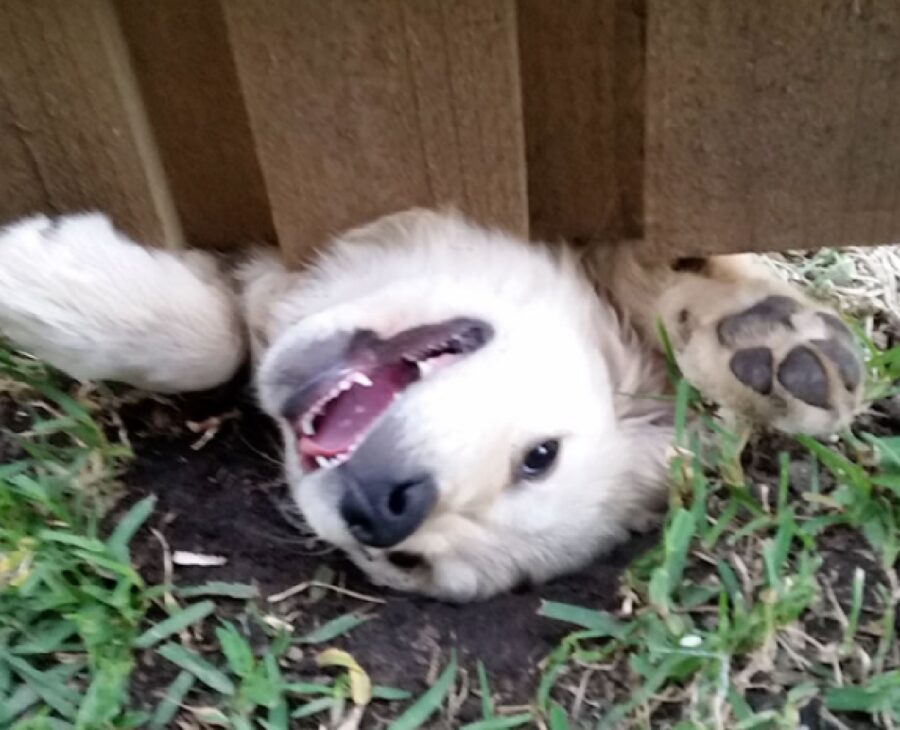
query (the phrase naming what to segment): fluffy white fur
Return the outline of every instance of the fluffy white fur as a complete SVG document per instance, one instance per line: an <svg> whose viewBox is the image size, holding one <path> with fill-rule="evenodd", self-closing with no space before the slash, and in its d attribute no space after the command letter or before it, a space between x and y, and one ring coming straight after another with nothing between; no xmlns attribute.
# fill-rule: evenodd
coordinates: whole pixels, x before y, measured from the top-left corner
<svg viewBox="0 0 900 730"><path fill-rule="evenodd" d="M664 367L652 344L656 318L679 325L686 307L723 315L728 302L715 300L711 309L695 294L678 297L697 281L668 267L639 264L625 248L609 249L604 260L579 261L570 250L524 243L500 232L482 229L455 215L410 210L337 237L309 270L289 272L272 252L258 252L236 270L237 295L209 257L143 249L119 236L101 216L72 217L55 224L43 217L22 222L0 234L0 330L15 343L79 378L118 380L163 392L206 388L228 379L244 356L244 328L236 313L238 301L254 356L260 405L279 422L284 435L286 473L291 492L310 525L321 537L345 550L377 583L456 600L486 597L524 580L539 581L579 568L636 528L643 528L666 501L666 454L672 436L670 405L656 397L665 391ZM467 315L490 322L497 335L484 350L410 387L390 409L406 424L404 447L430 465L438 480L439 500L420 529L394 549L424 557L422 565L401 570L387 558L390 551L363 547L350 534L337 511L338 490L328 469L305 473L298 462L292 429L280 419L279 406L294 385L278 365L304 345L341 331L369 329L385 337L418 325ZM544 480L517 483L512 466L528 445L548 436L563 438L559 462ZM724 351L710 368L695 367L694 379L725 405L741 409L747 394L722 372ZM816 429L841 426L852 414L852 403L816 414ZM781 288L763 276L747 273L745 289L762 294ZM792 413L805 411L788 400L780 411L780 426L793 431ZM688 364L697 361L688 336L678 347ZM732 263L732 274L741 279L740 263Z"/></svg>
<svg viewBox="0 0 900 730"><path fill-rule="evenodd" d="M664 500L665 452L671 438L664 403L626 395L662 393L662 371L604 301L597 297L569 252L524 245L500 233L482 230L456 217L411 212L342 236L312 270L293 276L293 285L273 287L277 298L268 302L267 315L252 311L270 345L260 363L257 379L261 404L275 419L281 398L274 373L283 353L335 331L363 328L388 336L419 324L473 315L492 323L497 337L484 351L409 389L394 406L415 429L408 445L440 474L440 502L425 525L396 549L424 556L427 568L402 571L389 564L383 552L357 546L336 511L338 494L327 471L304 476L293 448L286 448L287 479L304 515L320 536L344 549L378 582L459 600L488 595L524 579L539 581L580 566L617 540ZM513 462L529 443L557 434L566 435L561 461L546 480L532 484L511 483ZM256 286L270 290L272 282L257 278L259 263L252 266L247 299L256 299ZM294 441L285 423L286 443Z"/></svg>
<svg viewBox="0 0 900 730"><path fill-rule="evenodd" d="M115 231L105 215L87 214L51 220L44 216L32 217L0 231L0 332L21 347L76 378L119 381L159 393L208 389L231 378L245 357L243 328L232 291L212 258L196 252L176 253L140 247Z"/></svg>

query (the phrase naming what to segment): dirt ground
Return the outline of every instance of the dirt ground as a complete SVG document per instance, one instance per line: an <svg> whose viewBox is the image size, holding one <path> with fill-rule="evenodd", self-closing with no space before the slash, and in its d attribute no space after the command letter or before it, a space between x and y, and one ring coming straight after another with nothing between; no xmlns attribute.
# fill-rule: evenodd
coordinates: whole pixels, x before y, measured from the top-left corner
<svg viewBox="0 0 900 730"><path fill-rule="evenodd" d="M617 609L621 603L617 580L626 564L654 541L655 535L639 537L577 575L537 588L527 588L477 604L453 605L385 591L372 585L341 556L302 531L281 479L277 433L266 417L255 410L245 385L238 383L216 393L174 400L167 404L148 402L121 411L137 456L124 478L129 492L121 508L150 493L160 497L152 525L166 538L169 548L224 556L228 564L213 568L175 568L176 583L183 586L218 580L257 584L264 598L316 577L323 569L333 571L332 581L344 588L386 601L381 605L332 591L306 592L277 604L259 603L267 611L290 619L298 636L337 616L356 610L371 613L374 618L332 643L351 652L377 684L398 687L417 694L424 690L455 647L473 683L476 658L484 661L498 705L525 705L534 698L542 661L568 632L567 626L536 615L541 598L601 609ZM866 552L859 535L835 533L824 547L825 569L832 585L849 587L852 574ZM777 452L797 449L786 437L770 436L745 453L744 467L753 484L776 486L778 478ZM175 676L171 667L147 654L134 676L133 693L138 702L151 699ZM163 580L160 540L144 529L134 546L134 559L145 578L154 582ZM878 403L863 425L870 433L900 433L900 399ZM791 466L792 489L797 495L808 488L809 462L798 453ZM187 425L226 415L216 435L198 449L199 435ZM477 703L472 695L457 715L458 721L477 719ZM311 656L301 659L297 669L316 674ZM778 698L761 695L753 703L763 706ZM809 720L817 716L816 707L808 707Z"/></svg>
<svg viewBox="0 0 900 730"><path fill-rule="evenodd" d="M351 610L371 613L374 618L332 643L351 652L377 684L402 688L418 694L428 686L455 647L473 683L476 658L484 661L498 705L526 705L534 698L541 662L568 632L567 626L536 615L541 598L603 609L619 608L618 576L629 561L654 542L654 534L637 538L581 573L538 588L527 588L480 603L456 606L374 588L350 563L303 531L285 491L280 472L278 438L273 426L252 404L247 386L239 382L215 393L172 400L169 404L145 402L121 411L137 456L124 478L129 492L121 508L152 492L160 498L152 524L164 537L170 548L224 556L228 564L213 568L175 568L176 583L183 586L218 580L257 584L264 597L318 577L323 569L333 571L331 581L351 591L386 601L381 605L331 591L307 591L274 605L261 601L261 608L292 621L297 636ZM744 467L753 484L776 486L778 478L778 451L792 450L791 487L796 495L808 488L809 462L786 437L770 436L745 452ZM853 571L868 554L859 535L837 532L823 544L824 570L833 586L849 588ZM155 662L151 652L135 673L132 690L137 702L151 701L175 674L165 662ZM134 545L134 559L145 578L154 582L163 580L161 542L145 529ZM878 403L861 425L872 434L900 433L900 398ZM224 415L220 429L208 442L197 448L201 435L187 425ZM458 721L478 719L477 702L472 694L457 716ZM298 670L316 674L311 655L299 661ZM750 700L763 707L778 698L763 694ZM818 709L812 705L804 711L814 728ZM615 679L596 677L590 691L604 692L596 683ZM229 611L227 600L220 610Z"/></svg>
<svg viewBox="0 0 900 730"><path fill-rule="evenodd" d="M162 536L170 549L224 556L224 567L175 568L175 583L183 587L215 580L256 584L262 595L258 609L291 621L296 637L350 611L370 614L372 619L331 643L349 651L377 683L421 694L456 647L471 684L475 682L475 660L482 660L487 670L497 705L525 706L534 698L543 660L570 630L568 626L536 615L541 598L614 611L621 605L618 577L628 562L654 543L655 534L637 538L580 573L538 588L525 588L482 603L455 606L373 587L348 561L306 532L288 498L281 477L277 434L271 422L254 407L247 383L240 380L216 392L164 401L146 400L119 410L136 455L123 477L126 488L121 504L108 516L110 522L141 497L154 493L159 500L149 529L142 529L133 544L133 561L150 584L164 582ZM777 490L779 450L792 452L791 489L796 496L809 489L810 461L787 437L771 435L745 450L743 469L755 488ZM822 573L843 605L847 605L853 570L860 565L872 571L871 556L859 534L834 530L820 546L824 562ZM177 671L150 651L142 654L131 683L135 705L151 707ZM880 435L900 433L900 395L876 404L859 424L867 432ZM328 590L308 590L272 605L265 598L320 576L329 570L328 581L364 598ZM9 397L0 398L0 426L18 431L17 407ZM618 678L597 672L586 689L591 696L603 697ZM458 722L478 719L478 700L472 692L455 717ZM311 651L294 661L305 680L319 675ZM803 710L809 727L832 727L819 721L816 701ZM757 692L749 700L760 708L780 702L780 696ZM243 603L218 600L220 616L232 616L243 608ZM222 422L214 435L192 427L216 417ZM0 437L0 462L17 456ZM815 629L820 638L828 638L838 629L824 625ZM365 597L381 599L383 603L368 602Z"/></svg>
<svg viewBox="0 0 900 730"><path fill-rule="evenodd" d="M580 574L537 588L525 588L480 604L452 605L390 592L371 586L357 569L341 556L299 530L280 475L276 429L250 404L248 392L235 386L219 393L174 400L171 405L145 403L121 412L137 455L124 479L129 493L121 508L152 492L160 497L152 524L165 538L171 550L185 550L227 557L227 565L214 568L176 568L175 578L180 586L215 580L255 583L265 597L309 580L326 566L335 572L334 582L350 590L387 600L382 606L326 590L311 602L309 592L266 608L291 619L298 636L337 616L359 610L374 613L374 618L333 643L351 652L377 683L420 693L456 646L462 666L468 668L473 681L475 659L484 661L498 704L527 704L534 696L541 661L568 632L565 625L536 615L541 598L597 608L617 607L617 577L630 559L652 543L654 536L641 536ZM144 529L133 547L134 562L149 581L162 580L162 551L158 539ZM169 669L145 665L135 674L135 695L147 697L171 679ZM201 448L193 448L200 437L185 424L229 413L217 434Z"/></svg>

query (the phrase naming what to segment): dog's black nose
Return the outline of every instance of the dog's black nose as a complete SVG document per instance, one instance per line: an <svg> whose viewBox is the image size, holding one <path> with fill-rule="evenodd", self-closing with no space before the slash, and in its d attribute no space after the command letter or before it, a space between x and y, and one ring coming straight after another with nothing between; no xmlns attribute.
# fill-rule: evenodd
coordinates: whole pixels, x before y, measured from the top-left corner
<svg viewBox="0 0 900 730"><path fill-rule="evenodd" d="M340 503L340 513L353 536L361 543L369 546L382 548L394 546L413 534L426 518L437 498L437 489L432 479L427 476L399 482L387 480L381 481L361 481L348 475L345 479L345 493Z"/></svg>

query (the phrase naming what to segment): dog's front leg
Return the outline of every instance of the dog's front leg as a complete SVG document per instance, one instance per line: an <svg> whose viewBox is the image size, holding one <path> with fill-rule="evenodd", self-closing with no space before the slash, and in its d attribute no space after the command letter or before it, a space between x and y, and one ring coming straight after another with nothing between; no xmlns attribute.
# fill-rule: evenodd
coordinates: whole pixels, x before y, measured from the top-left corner
<svg viewBox="0 0 900 730"><path fill-rule="evenodd" d="M78 214L52 219L38 215L0 228L0 336L79 380L111 380L158 392L181 392L211 388L229 380L245 359L244 329L230 282L212 255L199 251L176 252L142 247L126 238L102 214Z"/></svg>
<svg viewBox="0 0 900 730"><path fill-rule="evenodd" d="M852 333L833 310L804 296L798 289L784 281L756 255L746 254L679 260L670 264L644 263L623 244L609 251L611 264L593 267L599 272L606 272L600 283L645 337L659 344L657 325L663 324L681 372L703 394L743 419L790 433L829 434L846 427L861 407L864 382L863 361Z"/></svg>

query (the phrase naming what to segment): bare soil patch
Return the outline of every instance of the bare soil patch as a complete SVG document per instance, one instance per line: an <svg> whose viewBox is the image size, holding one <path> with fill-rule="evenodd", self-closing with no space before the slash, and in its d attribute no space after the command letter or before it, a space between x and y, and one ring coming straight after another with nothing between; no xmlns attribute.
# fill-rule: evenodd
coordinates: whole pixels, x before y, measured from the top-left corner
<svg viewBox="0 0 900 730"><path fill-rule="evenodd" d="M379 605L333 591L305 592L268 608L292 620L297 636L347 612L365 610L375 617L334 643L352 653L377 683L421 693L455 647L474 682L475 660L483 660L499 704L528 704L533 697L542 661L571 628L536 615L541 599L568 602L598 609L615 609L620 601L617 596L618 576L631 559L655 540L653 535L639 537L583 572L538 588L530 587L477 604L453 605L374 588L344 557L300 531L281 478L277 433L266 417L256 410L244 392L235 385L216 393L172 400L170 406L150 401L121 411L137 456L124 478L129 491L122 508L151 493L160 498L150 526L163 535L171 550L184 550L226 557L227 565L213 568L175 568L175 579L180 586L217 580L256 584L265 597L313 579L324 569L333 571L333 582L348 590L386 601ZM159 540L145 529L134 544L133 561L149 582L163 581L163 553ZM139 697L165 687L174 675L172 668L157 663L143 666L135 675L135 694ZM193 448L200 436L185 426L235 411L236 402L240 406L203 448Z"/></svg>

